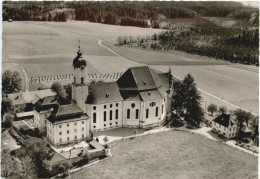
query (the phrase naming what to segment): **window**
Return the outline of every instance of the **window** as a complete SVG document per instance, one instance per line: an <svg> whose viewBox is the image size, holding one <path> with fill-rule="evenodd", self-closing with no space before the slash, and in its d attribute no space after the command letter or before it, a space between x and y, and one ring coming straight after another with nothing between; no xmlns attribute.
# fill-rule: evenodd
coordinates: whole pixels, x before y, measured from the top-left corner
<svg viewBox="0 0 260 179"><path fill-rule="evenodd" d="M59 124L59 128L62 128L61 124L60 126Z"/></svg>
<svg viewBox="0 0 260 179"><path fill-rule="evenodd" d="M116 122L116 126L118 123L119 122Z"/></svg>
<svg viewBox="0 0 260 179"><path fill-rule="evenodd" d="M150 117L149 116L149 109L146 109L146 118Z"/></svg>
<svg viewBox="0 0 260 179"><path fill-rule="evenodd" d="M93 113L93 123L96 123L96 113Z"/></svg>
<svg viewBox="0 0 260 179"><path fill-rule="evenodd" d="M74 129L75 134L77 131L77 129Z"/></svg>
<svg viewBox="0 0 260 179"><path fill-rule="evenodd" d="M84 134L82 134L82 138L84 138Z"/></svg>
<svg viewBox="0 0 260 179"><path fill-rule="evenodd" d="M69 139L71 138L67 137L67 141L71 140Z"/></svg>
<svg viewBox="0 0 260 179"><path fill-rule="evenodd" d="M106 105L104 105L104 109L106 109Z"/></svg>
<svg viewBox="0 0 260 179"><path fill-rule="evenodd" d="M93 126L93 128L96 128L96 126Z"/></svg>
<svg viewBox="0 0 260 179"><path fill-rule="evenodd" d="M67 127L69 127L69 123L68 122Z"/></svg>
<svg viewBox="0 0 260 179"><path fill-rule="evenodd" d="M110 110L110 120L112 120L112 110Z"/></svg>
<svg viewBox="0 0 260 179"><path fill-rule="evenodd" d="M138 119L139 115L139 111L140 110L136 109L136 119Z"/></svg>
<svg viewBox="0 0 260 179"><path fill-rule="evenodd" d="M118 105L120 104L116 103L116 107L118 107Z"/></svg>
<svg viewBox="0 0 260 179"><path fill-rule="evenodd" d="M59 132L59 135L62 135L62 132Z"/></svg>
<svg viewBox="0 0 260 179"><path fill-rule="evenodd" d="M151 102L150 105L150 107L152 107L156 105L156 103L155 102Z"/></svg>
<svg viewBox="0 0 260 179"><path fill-rule="evenodd" d="M115 118L118 119L118 109L116 109L116 114Z"/></svg>
<svg viewBox="0 0 260 179"><path fill-rule="evenodd" d="M164 111L164 105L162 105L162 115Z"/></svg>
<svg viewBox="0 0 260 179"><path fill-rule="evenodd" d="M74 83L76 83L76 77L74 75Z"/></svg>
<svg viewBox="0 0 260 179"><path fill-rule="evenodd" d="M96 110L96 106L94 106L93 109Z"/></svg>
<svg viewBox="0 0 260 179"><path fill-rule="evenodd" d="M127 109L127 119L130 119L130 109Z"/></svg>
<svg viewBox="0 0 260 179"><path fill-rule="evenodd" d="M106 124L104 124L104 127L106 127Z"/></svg>
<svg viewBox="0 0 260 179"><path fill-rule="evenodd" d="M77 125L77 122L74 122L74 125Z"/></svg>
<svg viewBox="0 0 260 179"><path fill-rule="evenodd" d="M112 123L110 123L110 126L112 126Z"/></svg>
<svg viewBox="0 0 260 179"><path fill-rule="evenodd" d="M49 114L45 114L45 117L49 116L47 115Z"/></svg>
<svg viewBox="0 0 260 179"><path fill-rule="evenodd" d="M113 106L113 104L110 104L110 108L114 107Z"/></svg>
<svg viewBox="0 0 260 179"><path fill-rule="evenodd" d="M84 121L82 121L82 124L84 124Z"/></svg>
<svg viewBox="0 0 260 179"><path fill-rule="evenodd" d="M84 78L82 76L81 80L81 84L84 84Z"/></svg>
<svg viewBox="0 0 260 179"><path fill-rule="evenodd" d="M158 107L156 107L155 117L156 116L157 118L158 114Z"/></svg>
<svg viewBox="0 0 260 179"><path fill-rule="evenodd" d="M104 121L106 121L106 111L104 111Z"/></svg>
<svg viewBox="0 0 260 179"><path fill-rule="evenodd" d="M76 139L74 140L77 140L77 136L73 137Z"/></svg>
<svg viewBox="0 0 260 179"><path fill-rule="evenodd" d="M82 127L82 131L84 131L84 127Z"/></svg>
<svg viewBox="0 0 260 179"><path fill-rule="evenodd" d="M135 106L134 102L133 104L132 102L131 107L134 108Z"/></svg>
<svg viewBox="0 0 260 179"><path fill-rule="evenodd" d="M230 130L231 132L231 127Z"/></svg>
<svg viewBox="0 0 260 179"><path fill-rule="evenodd" d="M59 138L59 142L62 143L62 138Z"/></svg>
<svg viewBox="0 0 260 179"><path fill-rule="evenodd" d="M67 134L69 134L69 130L67 130Z"/></svg>

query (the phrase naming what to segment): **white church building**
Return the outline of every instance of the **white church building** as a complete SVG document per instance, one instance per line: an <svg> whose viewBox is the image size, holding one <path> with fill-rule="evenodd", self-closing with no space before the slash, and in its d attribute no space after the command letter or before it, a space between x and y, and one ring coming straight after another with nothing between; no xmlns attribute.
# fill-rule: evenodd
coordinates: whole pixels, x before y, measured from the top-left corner
<svg viewBox="0 0 260 179"><path fill-rule="evenodd" d="M73 61L74 75L74 80L72 84L72 101L68 101L60 96L48 97L41 100L35 108L34 122L36 127L43 133L46 133L48 141L54 145L59 145L78 142L83 140L88 137L90 131L95 132L119 127L140 128L150 128L160 126L170 113L171 106L170 104L172 88L169 84L168 73L158 73L153 69L146 66L136 67L132 67L125 71L123 75L115 82L94 84L90 84L90 79L87 78L87 62L83 57L81 51L79 50L76 57Z"/></svg>
<svg viewBox="0 0 260 179"><path fill-rule="evenodd" d="M80 108L90 117L90 131L100 131L118 127L150 128L153 127L158 126L165 120L167 113L170 93L168 95L169 86L168 73L158 73L153 69L146 66L136 67L131 67L115 82L96 84L89 84L89 80L87 78L87 64L79 49L77 57L73 60L74 74L74 81L72 85L72 99L77 105Z"/></svg>

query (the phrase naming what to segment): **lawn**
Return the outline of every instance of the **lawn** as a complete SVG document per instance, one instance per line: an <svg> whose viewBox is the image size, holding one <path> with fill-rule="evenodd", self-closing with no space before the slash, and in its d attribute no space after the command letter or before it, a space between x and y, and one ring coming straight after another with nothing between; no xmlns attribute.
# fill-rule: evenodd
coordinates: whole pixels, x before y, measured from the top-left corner
<svg viewBox="0 0 260 179"><path fill-rule="evenodd" d="M191 134L186 132L176 131L159 133L122 142L113 146L111 150L113 156L109 159L73 174L73 178L96 178L257 178L258 165L257 162L257 157L216 141L210 140L198 134Z"/></svg>

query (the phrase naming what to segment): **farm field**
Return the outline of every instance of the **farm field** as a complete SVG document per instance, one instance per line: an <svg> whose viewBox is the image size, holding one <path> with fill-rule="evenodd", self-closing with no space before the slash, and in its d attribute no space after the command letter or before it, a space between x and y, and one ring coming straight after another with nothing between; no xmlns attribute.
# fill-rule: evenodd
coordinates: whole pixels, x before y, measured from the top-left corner
<svg viewBox="0 0 260 179"><path fill-rule="evenodd" d="M258 114L258 67L243 65L238 65L244 67L249 68L249 70L234 67L234 64L221 60L189 54L177 51L161 52L156 52L149 50L143 50L139 48L119 47L114 45L118 36L146 34L152 34L162 31L157 29L119 26L85 22L69 21L71 22L61 22L57 23L53 22L3 22L3 63L9 62L19 64L23 66L29 77L34 77L46 75L68 74L72 74L72 61L75 56L78 49L78 41L80 38L81 50L88 63L88 73L97 73L124 72L128 67L140 65L147 65L166 72L171 65L173 75L182 78L189 73L193 75L199 88L211 94L229 102ZM220 106L224 103L203 93L201 94L206 102L206 106L212 102ZM106 46L118 54L115 54L98 43L99 40L103 41ZM235 107L226 105L230 110Z"/></svg>
<svg viewBox="0 0 260 179"><path fill-rule="evenodd" d="M200 55L193 55L178 51L162 52L156 52L149 50L143 50L139 48L121 47L116 46L111 42L106 44L108 47L120 55L134 62L141 63L148 65L159 70L165 71L169 70L169 66L171 66L172 74L182 79L189 73L194 77L199 88L221 99L246 109L254 113L258 114L259 105L258 98L258 89L259 84L258 79L259 71L258 67L249 65L235 64L221 60L216 60L212 58L199 56ZM236 109L235 107L224 103L202 92L202 96L208 105L213 102L219 106L223 105L227 106L230 111Z"/></svg>
<svg viewBox="0 0 260 179"><path fill-rule="evenodd" d="M90 178L257 178L258 165L257 164L257 157L216 141L210 140L200 135L177 131L170 131L172 132L159 133L138 138L122 142L115 145L111 148L112 157L95 165L89 167L73 174L73 178L83 179L87 176Z"/></svg>

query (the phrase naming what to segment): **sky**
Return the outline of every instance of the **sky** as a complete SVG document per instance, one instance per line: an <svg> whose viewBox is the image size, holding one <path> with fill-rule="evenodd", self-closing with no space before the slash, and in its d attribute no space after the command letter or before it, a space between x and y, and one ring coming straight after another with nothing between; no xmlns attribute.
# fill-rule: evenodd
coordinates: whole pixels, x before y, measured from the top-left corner
<svg viewBox="0 0 260 179"><path fill-rule="evenodd" d="M244 5L247 6L258 7L259 9L259 1L238 1L240 2Z"/></svg>

